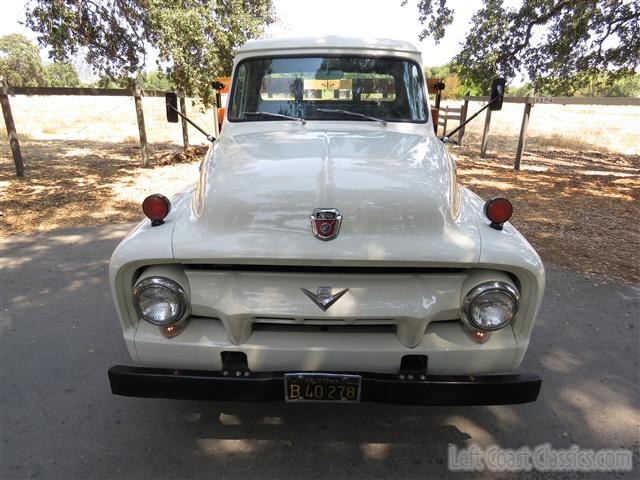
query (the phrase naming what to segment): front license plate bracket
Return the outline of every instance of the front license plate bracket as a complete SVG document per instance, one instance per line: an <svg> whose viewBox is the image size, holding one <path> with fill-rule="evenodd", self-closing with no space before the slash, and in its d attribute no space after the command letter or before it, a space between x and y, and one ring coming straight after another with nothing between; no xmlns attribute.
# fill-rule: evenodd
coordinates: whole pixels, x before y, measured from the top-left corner
<svg viewBox="0 0 640 480"><path fill-rule="evenodd" d="M359 403L360 399L362 379L360 375L332 373L301 373L289 373L285 374L284 388L285 388L285 401L292 403L322 402L333 403Z"/></svg>

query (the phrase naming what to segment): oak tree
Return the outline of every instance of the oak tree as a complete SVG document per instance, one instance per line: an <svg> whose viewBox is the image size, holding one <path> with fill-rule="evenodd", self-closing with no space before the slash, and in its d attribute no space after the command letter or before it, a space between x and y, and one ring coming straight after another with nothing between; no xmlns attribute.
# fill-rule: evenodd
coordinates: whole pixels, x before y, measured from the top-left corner
<svg viewBox="0 0 640 480"><path fill-rule="evenodd" d="M493 77L500 76L512 79L521 73L525 73L537 91L552 94L571 94L597 80L605 85L610 84L617 79L631 76L638 71L640 59L640 0L523 0L519 7L513 8L505 5L503 0L484 0L482 6L472 17L470 30L459 53L453 58L454 68L466 80L487 87ZM447 0L420 0L418 4L419 20L426 25L419 38L431 37L438 43L444 36L455 15L454 9L447 7Z"/></svg>
<svg viewBox="0 0 640 480"><path fill-rule="evenodd" d="M57 61L66 61L80 53L99 76L114 80L128 79L132 82L146 70L149 57L157 56L156 64L148 70L159 69L180 89L191 95L199 96L208 104L212 98L211 82L214 77L229 74L234 51L247 40L261 34L264 26L275 21L272 0L29 0L26 10L26 25L37 33L39 44L48 47L52 58Z"/></svg>
<svg viewBox="0 0 640 480"><path fill-rule="evenodd" d="M11 86L26 87L39 87L48 85L47 74L43 66L37 47L24 36L20 34L11 34L0 37L0 75L6 84Z"/></svg>
<svg viewBox="0 0 640 480"><path fill-rule="evenodd" d="M45 66L48 82L48 86L53 87L76 87L80 86L80 81L78 73L70 63L62 62L56 62Z"/></svg>

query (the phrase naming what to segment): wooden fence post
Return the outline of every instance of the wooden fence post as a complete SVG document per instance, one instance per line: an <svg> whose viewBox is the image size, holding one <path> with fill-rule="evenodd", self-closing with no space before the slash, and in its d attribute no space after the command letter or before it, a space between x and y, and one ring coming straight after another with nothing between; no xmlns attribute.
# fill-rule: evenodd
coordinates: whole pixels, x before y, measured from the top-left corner
<svg viewBox="0 0 640 480"><path fill-rule="evenodd" d="M0 100L8 136L16 171L16 175L19 177L24 177L24 165L21 152L18 138L12 114L8 95L6 94L4 82L0 80Z"/></svg>
<svg viewBox="0 0 640 480"><path fill-rule="evenodd" d="M514 165L514 170L520 170L522 156L525 148L527 132L529 120L532 104L529 100L529 96L527 96L527 101L525 104L520 132Z"/></svg>
<svg viewBox="0 0 640 480"><path fill-rule="evenodd" d="M446 135L447 131L447 124L448 116L448 112L445 106L444 113L444 118L443 131L443 135Z"/></svg>
<svg viewBox="0 0 640 480"><path fill-rule="evenodd" d="M462 107L461 112L460 124L463 124L466 120L468 108L469 101L467 98L470 92L467 92L465 95L464 102ZM460 147L464 146L464 142L465 126L463 126L460 130L458 134L458 143Z"/></svg>
<svg viewBox="0 0 640 480"><path fill-rule="evenodd" d="M488 136L490 127L491 113L492 112L489 107L486 111L485 123L484 128L482 141L480 155L481 158L485 158L488 140Z"/></svg>
<svg viewBox="0 0 640 480"><path fill-rule="evenodd" d="M134 98L137 120L139 132L141 147L142 157L142 161L143 167L149 167L149 158L147 146L147 139L142 105L141 96L141 92L139 84L136 84L134 91Z"/></svg>
<svg viewBox="0 0 640 480"><path fill-rule="evenodd" d="M189 145L188 132L188 125L185 119L181 116L182 129L183 147L186 152ZM181 94L179 101L180 109L181 113L185 116L187 115L186 108L186 102L184 94Z"/></svg>

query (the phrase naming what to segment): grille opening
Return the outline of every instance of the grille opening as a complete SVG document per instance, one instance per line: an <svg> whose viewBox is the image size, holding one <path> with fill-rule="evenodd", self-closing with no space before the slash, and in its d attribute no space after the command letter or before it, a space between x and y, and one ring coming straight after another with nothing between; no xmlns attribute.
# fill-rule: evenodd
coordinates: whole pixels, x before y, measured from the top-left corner
<svg viewBox="0 0 640 480"><path fill-rule="evenodd" d="M419 374L426 374L427 370L428 358L424 355L405 355L401 358L400 373Z"/></svg>
<svg viewBox="0 0 640 480"><path fill-rule="evenodd" d="M226 351L221 352L222 366L222 370L229 370L244 371L248 370L247 356L244 352Z"/></svg>
<svg viewBox="0 0 640 480"><path fill-rule="evenodd" d="M379 325L351 325L329 324L325 325L311 324L288 324L266 323L253 323L253 332L288 332L292 333L299 332L310 333L314 332L323 333L350 333L373 334L396 334L396 325L385 324Z"/></svg>
<svg viewBox="0 0 640 480"><path fill-rule="evenodd" d="M327 317L313 317L305 318L283 317L267 317L262 316L258 317L253 317L253 323L270 324L291 324L314 325L371 325L375 326L382 325L394 325L397 323L394 319L386 318L369 318L356 319L349 321L341 318Z"/></svg>
<svg viewBox="0 0 640 480"><path fill-rule="evenodd" d="M334 274L338 273L347 274L453 274L467 272L469 268L435 267L395 266L342 266L308 265L266 265L260 264L256 265L244 264L185 264L186 268L197 270L224 271L263 272L298 273L330 273Z"/></svg>
<svg viewBox="0 0 640 480"><path fill-rule="evenodd" d="M439 320L434 320L428 323L426 328L425 328L424 334L433 333L434 329L436 329L441 325L446 324L453 325L460 324L462 319L458 318L457 319Z"/></svg>
<svg viewBox="0 0 640 480"><path fill-rule="evenodd" d="M270 317L262 316L260 317L254 317L253 321L259 323L293 323L296 321L295 318L291 317Z"/></svg>

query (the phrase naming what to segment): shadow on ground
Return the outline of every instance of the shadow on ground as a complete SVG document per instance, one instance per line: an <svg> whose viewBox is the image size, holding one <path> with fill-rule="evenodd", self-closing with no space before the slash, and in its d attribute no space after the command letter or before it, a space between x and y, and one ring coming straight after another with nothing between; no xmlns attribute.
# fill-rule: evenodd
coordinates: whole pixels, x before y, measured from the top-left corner
<svg viewBox="0 0 640 480"><path fill-rule="evenodd" d="M204 146L190 147L184 155L182 149L172 144L150 144L150 168L143 168L139 145L113 142L57 140L26 140L21 143L26 169L24 178L17 178L8 144L3 142L0 149L0 183L3 189L0 224L4 235L17 233L130 221L139 219L143 187L138 185L140 175L150 176L149 185L155 183L158 191L166 191L166 183L175 183L179 186L195 182L196 178L189 169L188 176L182 172L158 167L192 163L199 160L207 150ZM140 194L133 200L127 191L139 186Z"/></svg>
<svg viewBox="0 0 640 480"><path fill-rule="evenodd" d="M636 227L640 214L640 156L588 151L573 151L558 149L535 150L524 157L521 171L513 170L514 152L500 148L500 154L491 149L485 158L480 158L475 143L464 147L453 147L449 149L458 162L458 177L460 182L484 198L504 195L514 203L514 212L511 222L518 228L546 261L571 268L601 281L607 279L640 282L640 230ZM492 137L492 141L501 142L500 137Z"/></svg>
<svg viewBox="0 0 640 480"><path fill-rule="evenodd" d="M110 394L106 371L112 364L129 362L108 290L107 273L109 255L131 224L88 229L59 231L16 237L3 242L1 349L2 453L0 477L5 478L387 478L431 478L447 476L447 445L466 446L474 443L512 448L550 443L553 447L566 448L573 444L586 448L633 448L636 471L624 474L620 478L637 478L639 440L639 286L597 285L575 274L548 264L547 293L531 345L521 370L540 373L544 382L539 400L531 405L492 407L406 407L365 404L354 406L292 406L276 403L212 403L124 398ZM532 472L531 477L548 478L554 475ZM494 478L487 471L478 478Z"/></svg>

